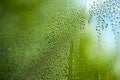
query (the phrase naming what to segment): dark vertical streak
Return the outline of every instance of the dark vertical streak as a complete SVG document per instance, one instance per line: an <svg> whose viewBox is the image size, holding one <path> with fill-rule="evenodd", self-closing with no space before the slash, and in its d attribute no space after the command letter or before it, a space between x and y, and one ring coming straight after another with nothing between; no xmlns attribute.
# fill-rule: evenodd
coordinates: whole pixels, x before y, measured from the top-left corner
<svg viewBox="0 0 120 80"><path fill-rule="evenodd" d="M70 53L68 59L68 80L72 80L72 79L73 73L72 75L73 69L72 70L73 66L73 45L74 47L73 39L71 39L70 46Z"/></svg>

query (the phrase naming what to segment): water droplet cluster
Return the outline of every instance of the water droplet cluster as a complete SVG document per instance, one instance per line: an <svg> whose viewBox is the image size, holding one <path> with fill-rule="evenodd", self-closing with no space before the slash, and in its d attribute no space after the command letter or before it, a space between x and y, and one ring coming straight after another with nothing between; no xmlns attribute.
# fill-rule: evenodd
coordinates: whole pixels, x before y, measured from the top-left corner
<svg viewBox="0 0 120 80"><path fill-rule="evenodd" d="M118 49L119 47L119 45L120 41L119 43L120 35L119 37L120 31L120 12L119 14L120 10L120 1L118 0L110 0L100 1L94 0L92 3L92 4L89 11L90 15L90 21L89 19L90 24L92 22L94 22L97 34L98 34L98 40L100 45L102 45L102 43L101 43L103 39L103 35L105 35L105 33L103 32L110 30L111 32L109 36L110 37L112 36L111 33L114 34L114 38L116 42L117 46ZM97 3L100 2L100 4Z"/></svg>
<svg viewBox="0 0 120 80"><path fill-rule="evenodd" d="M75 80L102 80L104 76L107 72L108 71L107 64L102 63L103 55L100 59L96 58L91 60L88 55L93 53L97 53L94 46L90 46L92 41L89 37L89 34L85 32L87 32L86 28L88 28L86 23L89 22L88 27L90 23L95 25L90 27L93 29L95 26L95 32L96 30L98 40L98 44L100 47L105 44L103 42L105 37L104 36L106 33L110 35L112 35L108 33L113 33L117 46L116 46L119 52L120 44L120 28L120 1L118 0L107 0L103 1L99 0L88 1L90 2L90 6L89 13L86 13L86 0L84 2L82 5L80 4L82 0L51 0L53 1L45 0L40 0L43 1L43 5L41 5L36 9L34 11L32 7L31 9L27 11L25 10L29 8L23 9L21 7L19 11L19 9L12 7L13 10L12 12L11 10L5 9L8 10L0 19L0 64L2 65L2 69L0 65L0 74L2 77L0 76L0 79L19 80ZM93 58L99 55L93 54L91 57ZM90 17L88 21L88 15L86 14L90 14ZM17 13L13 11L17 9Z"/></svg>

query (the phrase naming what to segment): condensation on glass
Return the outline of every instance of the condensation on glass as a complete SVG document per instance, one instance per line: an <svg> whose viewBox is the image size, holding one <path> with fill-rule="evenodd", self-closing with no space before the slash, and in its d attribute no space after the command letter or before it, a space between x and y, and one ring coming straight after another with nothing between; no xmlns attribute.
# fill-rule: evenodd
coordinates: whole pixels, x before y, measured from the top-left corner
<svg viewBox="0 0 120 80"><path fill-rule="evenodd" d="M0 80L120 80L120 61L119 57L120 51L120 0L36 0L34 1L30 0L23 1L25 0L20 0L16 1L14 0L10 1L6 0L4 1L0 1Z"/></svg>

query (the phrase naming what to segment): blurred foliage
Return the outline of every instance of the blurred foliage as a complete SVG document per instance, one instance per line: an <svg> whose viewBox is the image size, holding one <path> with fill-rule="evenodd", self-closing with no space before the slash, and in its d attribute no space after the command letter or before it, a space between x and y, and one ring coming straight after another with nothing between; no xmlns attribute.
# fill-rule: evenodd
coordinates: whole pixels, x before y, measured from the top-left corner
<svg viewBox="0 0 120 80"><path fill-rule="evenodd" d="M80 36L82 34L80 33L74 37L74 40L72 40L71 47L70 54L69 58L70 58L68 62L71 64L67 65L71 68L70 69L68 68L69 71L73 71L68 73L72 73L70 74L68 76L69 79L67 80L117 80L117 77L115 73L113 68L114 68L116 60L117 56L116 58L115 52L110 52L115 54L110 55L112 56L108 55L106 57L105 53L106 53L105 51L101 51L95 38L91 33L92 32L86 31L84 35ZM109 54L108 52L107 54Z"/></svg>
<svg viewBox="0 0 120 80"><path fill-rule="evenodd" d="M109 56L104 55L105 51L101 51L99 47L96 45L98 45L96 40L89 31L91 29L86 26L86 22L88 21L88 14L85 8L81 6L76 5L76 0L22 0L1 0L0 3L0 80L117 80L117 77L115 73L113 68L116 61L116 54ZM112 52L110 53L114 53L116 52Z"/></svg>

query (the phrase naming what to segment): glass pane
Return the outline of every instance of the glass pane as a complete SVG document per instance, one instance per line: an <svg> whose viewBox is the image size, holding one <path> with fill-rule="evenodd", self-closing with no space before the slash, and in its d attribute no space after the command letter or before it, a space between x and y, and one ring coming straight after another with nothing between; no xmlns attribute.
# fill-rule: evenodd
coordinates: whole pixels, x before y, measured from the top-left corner
<svg viewBox="0 0 120 80"><path fill-rule="evenodd" d="M0 3L0 80L120 80L120 58L119 60L120 54L120 35L120 0L1 0Z"/></svg>

